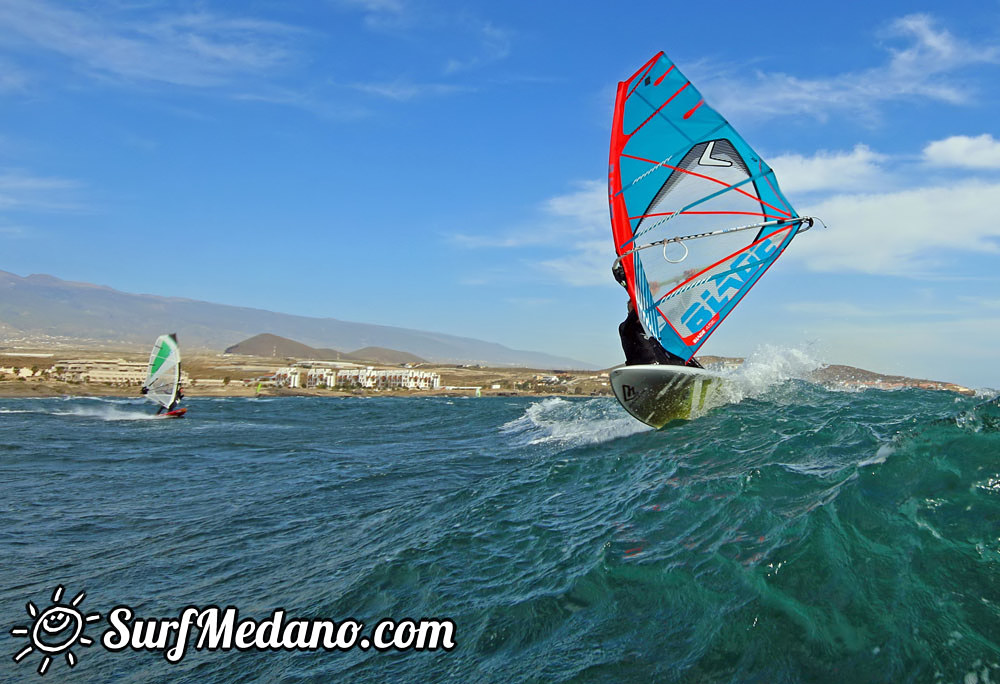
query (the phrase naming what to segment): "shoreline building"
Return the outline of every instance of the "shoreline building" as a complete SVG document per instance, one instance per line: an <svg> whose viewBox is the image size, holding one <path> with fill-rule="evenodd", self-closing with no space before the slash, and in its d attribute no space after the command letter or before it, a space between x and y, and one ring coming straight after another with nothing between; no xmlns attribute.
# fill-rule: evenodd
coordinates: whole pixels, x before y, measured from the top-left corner
<svg viewBox="0 0 1000 684"><path fill-rule="evenodd" d="M99 359L72 359L56 362L51 370L54 379L70 382L97 383L106 383L116 385L140 385L145 381L148 366L148 362L131 362L120 359L107 360ZM186 372L182 371L181 382L186 385L189 379Z"/></svg>
<svg viewBox="0 0 1000 684"><path fill-rule="evenodd" d="M372 367L337 368L333 367L314 367L294 366L279 369L274 375L275 386L291 388L346 387L369 389L388 389L433 390L440 389L440 375L434 372L411 369L376 369Z"/></svg>

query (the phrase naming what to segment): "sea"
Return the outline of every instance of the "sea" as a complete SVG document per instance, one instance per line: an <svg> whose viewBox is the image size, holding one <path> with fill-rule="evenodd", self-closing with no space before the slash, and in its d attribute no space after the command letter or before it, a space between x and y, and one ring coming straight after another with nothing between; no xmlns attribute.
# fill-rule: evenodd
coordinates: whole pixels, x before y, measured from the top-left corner
<svg viewBox="0 0 1000 684"><path fill-rule="evenodd" d="M992 391L973 396L917 389L845 391L813 385L789 360L748 364L730 375L730 392L708 415L656 431L636 422L610 397L513 397L189 398L184 420L159 420L139 398L0 398L0 680L24 682L609 682L957 682L969 684L1000 682L1000 406ZM361 625L364 635L387 619L395 630L434 619L450 637L430 649L314 646L270 640L292 620ZM270 633L242 643L196 648L199 630L191 627L181 657L168 658L187 608L198 614L232 608L253 629L272 621Z"/></svg>

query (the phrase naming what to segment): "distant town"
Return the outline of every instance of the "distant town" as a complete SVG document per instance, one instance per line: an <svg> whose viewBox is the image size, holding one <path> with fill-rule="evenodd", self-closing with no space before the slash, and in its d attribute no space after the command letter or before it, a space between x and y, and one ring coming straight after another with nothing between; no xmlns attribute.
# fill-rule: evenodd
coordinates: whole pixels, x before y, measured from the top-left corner
<svg viewBox="0 0 1000 684"><path fill-rule="evenodd" d="M207 354L202 352L185 355L182 362L181 382L187 396L224 396L353 395L377 393L394 394L514 395L523 394L555 394L600 395L610 394L607 372L490 368L477 364L431 364L424 362L387 363L376 361L298 359L291 357L260 357L237 353ZM0 348L0 395L59 395L68 394L137 395L146 376L148 355L132 351L108 351L62 352Z"/></svg>
<svg viewBox="0 0 1000 684"><path fill-rule="evenodd" d="M479 364L432 364L404 352L378 348L367 350L373 358L314 358L318 356L348 356L332 350L317 350L281 337L260 335L233 346L221 353L194 352L183 357L182 385L188 396L322 395L395 394L513 395L526 394L598 396L611 394L607 370L595 371L487 367ZM30 348L0 345L0 395L61 395L84 394L136 395L146 375L148 356L133 349L125 350ZM842 365L827 365L812 373L810 380L831 388L844 390L917 388L974 394L974 390L952 383L886 375ZM729 372L740 367L744 359L707 356L699 358L706 368Z"/></svg>

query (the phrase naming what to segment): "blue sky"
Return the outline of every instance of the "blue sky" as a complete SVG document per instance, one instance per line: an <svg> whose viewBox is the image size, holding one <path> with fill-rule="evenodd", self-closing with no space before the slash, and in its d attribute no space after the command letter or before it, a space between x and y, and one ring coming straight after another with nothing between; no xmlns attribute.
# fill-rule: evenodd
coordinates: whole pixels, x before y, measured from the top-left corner
<svg viewBox="0 0 1000 684"><path fill-rule="evenodd" d="M633 3L625 10L606 2L445 2L400 0L252 1L58 3L41 0L0 0L0 269L104 284L118 289L466 335L609 366L622 360L616 327L624 315L623 292L609 276L613 253L606 199L608 143L615 86L662 48L771 165L793 205L827 223L800 237L701 351L745 356L764 345L807 347L827 362L1000 388L997 342L1000 337L1000 2L768 3Z"/></svg>

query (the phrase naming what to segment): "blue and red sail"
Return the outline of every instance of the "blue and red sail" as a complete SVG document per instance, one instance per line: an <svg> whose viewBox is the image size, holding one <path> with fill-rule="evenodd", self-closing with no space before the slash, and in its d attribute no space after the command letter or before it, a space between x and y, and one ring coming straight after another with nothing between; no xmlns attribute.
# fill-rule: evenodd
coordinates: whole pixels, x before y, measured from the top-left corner
<svg viewBox="0 0 1000 684"><path fill-rule="evenodd" d="M780 191L774 173L723 117L718 114L662 51L618 87L610 149L609 198L616 251L624 268L626 285L644 327L667 350L688 361L798 233L812 224L810 219L798 215Z"/></svg>

